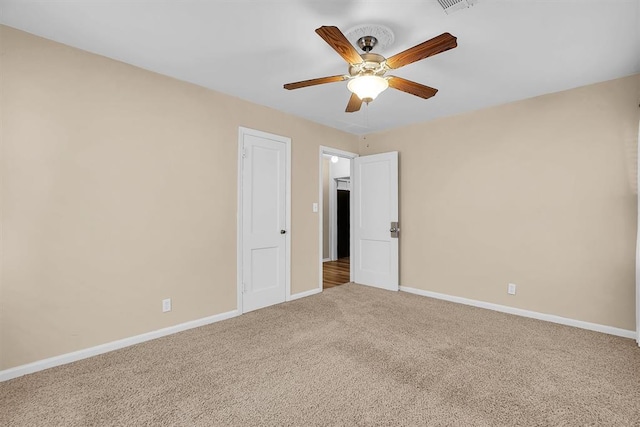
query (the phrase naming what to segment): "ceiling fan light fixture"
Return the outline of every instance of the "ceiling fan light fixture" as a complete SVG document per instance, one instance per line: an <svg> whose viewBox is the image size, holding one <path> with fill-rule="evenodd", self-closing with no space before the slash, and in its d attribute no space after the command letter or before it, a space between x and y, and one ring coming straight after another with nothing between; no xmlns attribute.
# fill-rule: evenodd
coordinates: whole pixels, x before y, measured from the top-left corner
<svg viewBox="0 0 640 427"><path fill-rule="evenodd" d="M372 101L382 92L390 86L386 78L374 75L365 75L361 76L357 76L353 78L348 82L347 86L350 91L355 94L364 102L368 103Z"/></svg>

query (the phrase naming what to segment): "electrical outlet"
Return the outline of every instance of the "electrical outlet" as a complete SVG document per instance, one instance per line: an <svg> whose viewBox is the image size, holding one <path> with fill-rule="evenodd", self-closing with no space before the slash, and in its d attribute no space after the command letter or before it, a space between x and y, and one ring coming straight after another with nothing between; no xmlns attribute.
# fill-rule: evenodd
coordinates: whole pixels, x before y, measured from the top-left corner
<svg viewBox="0 0 640 427"><path fill-rule="evenodd" d="M312 206L312 211L315 213L317 213L319 208L318 203L313 203Z"/></svg>
<svg viewBox="0 0 640 427"><path fill-rule="evenodd" d="M516 284L510 283L508 285L508 291L507 289L508 294L515 295L516 293Z"/></svg>
<svg viewBox="0 0 640 427"><path fill-rule="evenodd" d="M169 298L167 299L163 299L162 302L162 310L163 312L167 312L171 311L171 299Z"/></svg>

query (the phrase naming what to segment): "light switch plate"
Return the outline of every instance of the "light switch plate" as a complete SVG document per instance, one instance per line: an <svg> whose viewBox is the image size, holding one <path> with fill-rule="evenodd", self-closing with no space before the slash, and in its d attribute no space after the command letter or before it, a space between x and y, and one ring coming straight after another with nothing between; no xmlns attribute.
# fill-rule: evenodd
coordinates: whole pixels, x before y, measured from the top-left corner
<svg viewBox="0 0 640 427"><path fill-rule="evenodd" d="M312 207L312 211L315 213L319 212L318 211L318 203L313 203Z"/></svg>

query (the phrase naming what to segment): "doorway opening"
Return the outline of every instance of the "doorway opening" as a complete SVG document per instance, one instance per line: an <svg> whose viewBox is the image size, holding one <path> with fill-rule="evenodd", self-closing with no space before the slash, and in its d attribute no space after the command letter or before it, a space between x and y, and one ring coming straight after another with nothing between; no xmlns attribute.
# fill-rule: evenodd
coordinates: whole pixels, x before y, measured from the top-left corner
<svg viewBox="0 0 640 427"><path fill-rule="evenodd" d="M353 251L351 226L352 222L352 210L351 183L352 159L358 155L326 147L320 147L320 193L319 198L321 207L320 214L320 228L321 254L320 279L319 288L326 289L341 285L352 281L351 255Z"/></svg>

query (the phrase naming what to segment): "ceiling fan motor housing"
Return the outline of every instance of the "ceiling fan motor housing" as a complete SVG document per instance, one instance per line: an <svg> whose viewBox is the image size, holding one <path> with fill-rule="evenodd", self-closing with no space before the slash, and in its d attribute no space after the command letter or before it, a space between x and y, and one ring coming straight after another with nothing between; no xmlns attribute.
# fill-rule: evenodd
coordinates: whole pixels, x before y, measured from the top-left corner
<svg viewBox="0 0 640 427"><path fill-rule="evenodd" d="M365 75L376 75L381 76L389 69L383 65L383 64L386 59L381 55L373 53L365 53L360 55L364 61L359 64L350 65L349 70L349 76Z"/></svg>
<svg viewBox="0 0 640 427"><path fill-rule="evenodd" d="M376 38L372 36L365 36L360 38L359 38L357 42L358 46L366 53L368 53L376 46L377 42L378 42Z"/></svg>

